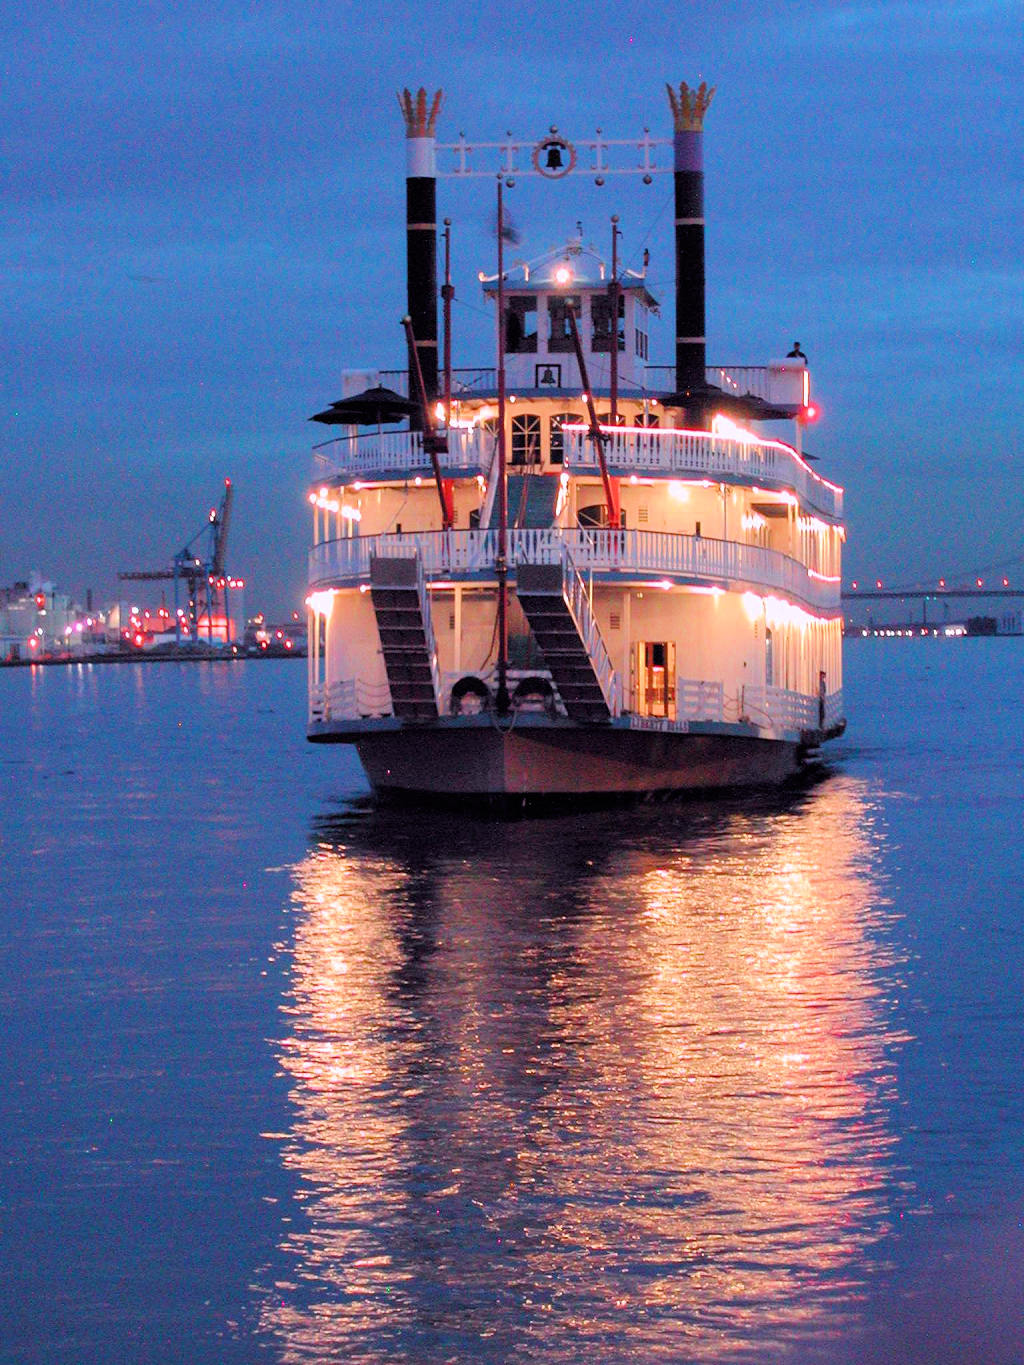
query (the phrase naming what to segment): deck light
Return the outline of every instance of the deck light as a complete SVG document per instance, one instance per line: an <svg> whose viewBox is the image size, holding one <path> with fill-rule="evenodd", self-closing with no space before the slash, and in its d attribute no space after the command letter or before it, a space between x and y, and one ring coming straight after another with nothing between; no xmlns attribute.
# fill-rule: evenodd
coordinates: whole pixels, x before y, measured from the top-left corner
<svg viewBox="0 0 1024 1365"><path fill-rule="evenodd" d="M306 604L317 616L329 616L332 609L334 597L334 590L328 590L312 592L306 599Z"/></svg>

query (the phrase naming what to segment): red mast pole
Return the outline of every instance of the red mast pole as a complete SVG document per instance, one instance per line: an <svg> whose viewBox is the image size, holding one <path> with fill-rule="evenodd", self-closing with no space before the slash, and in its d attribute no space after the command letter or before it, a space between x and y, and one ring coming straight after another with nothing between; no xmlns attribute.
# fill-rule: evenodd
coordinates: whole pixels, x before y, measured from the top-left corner
<svg viewBox="0 0 1024 1365"><path fill-rule="evenodd" d="M506 405L504 356L505 334L503 186L500 175L497 182L498 286L497 291L498 352L497 381L497 427L499 530L499 539L496 569L498 584L498 620L497 707L499 714L507 714L510 702L507 683L508 665L507 578L508 521L505 416Z"/></svg>
<svg viewBox="0 0 1024 1365"><path fill-rule="evenodd" d="M590 434L595 445L606 501L609 526L618 529L620 521L620 511L618 489L608 470L604 444L605 436L601 430L594 402L574 308L567 299L566 304L572 340L584 388L584 399L590 421Z"/></svg>
<svg viewBox="0 0 1024 1365"><path fill-rule="evenodd" d="M439 455L448 453L447 436L435 432L417 346L412 319L407 315L401 320L406 334L410 357L411 377L416 386L422 414L422 441L424 450L430 456L440 503L443 531L452 530L453 522L451 501L443 478Z"/></svg>
<svg viewBox="0 0 1024 1365"><path fill-rule="evenodd" d="M617 214L611 217L612 227L612 274L609 290L611 310L610 397L610 422L614 429L618 424L618 383L619 297L617 243L620 233Z"/></svg>

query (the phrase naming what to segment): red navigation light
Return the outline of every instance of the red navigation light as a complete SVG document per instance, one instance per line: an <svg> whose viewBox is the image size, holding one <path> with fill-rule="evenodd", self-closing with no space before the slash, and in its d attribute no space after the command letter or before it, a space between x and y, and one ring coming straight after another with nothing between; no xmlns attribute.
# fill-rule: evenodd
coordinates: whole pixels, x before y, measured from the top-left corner
<svg viewBox="0 0 1024 1365"><path fill-rule="evenodd" d="M45 606L45 594L41 592L36 594L35 595L35 603L38 609L43 609Z"/></svg>
<svg viewBox="0 0 1024 1365"><path fill-rule="evenodd" d="M1009 582L1007 577L1003 577L1002 581L1002 585L1004 588L1009 586Z"/></svg>
<svg viewBox="0 0 1024 1365"><path fill-rule="evenodd" d="M876 580L876 589L881 589L882 587L882 581L880 580Z"/></svg>
<svg viewBox="0 0 1024 1365"><path fill-rule="evenodd" d="M854 590L858 589L859 585L857 581L855 581L857 580L853 581L851 586Z"/></svg>
<svg viewBox="0 0 1024 1365"><path fill-rule="evenodd" d="M976 579L976 584L978 588L983 587L983 581L980 577Z"/></svg>
<svg viewBox="0 0 1024 1365"><path fill-rule="evenodd" d="M807 402L801 409L797 420L803 424L809 424L817 421L820 416L821 412L820 406L815 403Z"/></svg>
<svg viewBox="0 0 1024 1365"><path fill-rule="evenodd" d="M940 578L938 586L943 589L946 587L946 581L944 578Z"/></svg>

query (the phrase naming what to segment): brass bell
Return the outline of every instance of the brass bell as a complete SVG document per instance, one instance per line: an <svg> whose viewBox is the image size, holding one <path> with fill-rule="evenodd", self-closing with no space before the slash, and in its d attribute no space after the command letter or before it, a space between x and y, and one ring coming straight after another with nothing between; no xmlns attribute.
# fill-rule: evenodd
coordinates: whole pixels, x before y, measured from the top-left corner
<svg viewBox="0 0 1024 1365"><path fill-rule="evenodd" d="M561 169L563 165L561 154L561 148L556 143L548 146L547 152L546 169Z"/></svg>

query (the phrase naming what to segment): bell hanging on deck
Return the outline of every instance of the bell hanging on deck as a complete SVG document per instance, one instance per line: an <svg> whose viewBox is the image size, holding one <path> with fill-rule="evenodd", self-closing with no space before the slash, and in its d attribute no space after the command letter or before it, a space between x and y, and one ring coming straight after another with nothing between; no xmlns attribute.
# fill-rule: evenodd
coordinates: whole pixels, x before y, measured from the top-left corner
<svg viewBox="0 0 1024 1365"><path fill-rule="evenodd" d="M561 154L561 148L556 144L552 144L547 148L546 169L562 169L563 165Z"/></svg>

